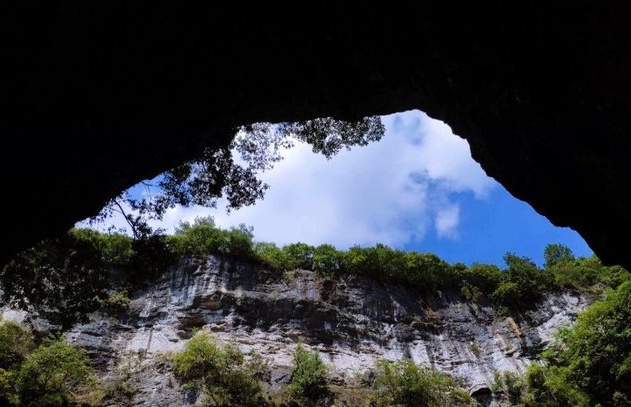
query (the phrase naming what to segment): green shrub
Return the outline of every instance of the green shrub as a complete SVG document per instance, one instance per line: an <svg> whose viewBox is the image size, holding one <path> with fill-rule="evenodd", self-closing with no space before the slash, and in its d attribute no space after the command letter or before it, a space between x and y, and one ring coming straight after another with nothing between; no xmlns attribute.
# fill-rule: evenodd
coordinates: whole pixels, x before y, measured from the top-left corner
<svg viewBox="0 0 631 407"><path fill-rule="evenodd" d="M480 289L476 286L466 283L465 282L461 288L461 294L464 298L465 300L475 302L479 301L482 295L482 293Z"/></svg>
<svg viewBox="0 0 631 407"><path fill-rule="evenodd" d="M343 257L343 253L339 251L333 246L329 244L323 244L315 248L313 259L312 270L323 275L334 275L339 273L342 271Z"/></svg>
<svg viewBox="0 0 631 407"><path fill-rule="evenodd" d="M399 281L404 284L408 284L421 288L425 294L432 294L441 289L455 287L453 280L452 269L450 265L435 255L430 253L424 253L410 252L405 254L405 268L402 276Z"/></svg>
<svg viewBox="0 0 631 407"><path fill-rule="evenodd" d="M27 406L64 406L73 400L77 394L87 386L94 382L93 369L90 360L84 351L76 347L70 345L63 339L47 342L41 345L28 355L22 364L17 375L16 383L21 404Z"/></svg>
<svg viewBox="0 0 631 407"><path fill-rule="evenodd" d="M589 398L580 388L567 377L567 369L554 366L543 367L533 362L526 372L525 379L527 386L527 391L522 397L522 405L526 407L557 407L562 406L585 407L591 406Z"/></svg>
<svg viewBox="0 0 631 407"><path fill-rule="evenodd" d="M257 375L257 362L253 364L246 360L245 355L233 344L219 346L214 338L208 332L200 331L195 334L186 344L183 350L174 355L174 375L185 387L197 389L203 393L206 404L213 406L261 406L266 404Z"/></svg>
<svg viewBox="0 0 631 407"><path fill-rule="evenodd" d="M375 367L375 379L373 384L372 405L376 407L388 407L392 406L411 407L423 406L428 407L440 407L475 406L476 404L467 391L459 387L455 381L445 374L430 368L422 367L407 359L394 362L386 360L377 361Z"/></svg>
<svg viewBox="0 0 631 407"><path fill-rule="evenodd" d="M210 216L206 217L197 217L192 224L188 222L180 222L175 229L174 235L169 237L168 242L169 247L177 254L184 254L195 255L203 257L211 253L217 253L220 247L224 247L223 237L220 230L215 224L214 219Z"/></svg>
<svg viewBox="0 0 631 407"><path fill-rule="evenodd" d="M496 290L492 293L490 297L494 304L498 306L503 306L509 309L514 309L520 307L522 303L520 288L517 283L508 281L501 283Z"/></svg>
<svg viewBox="0 0 631 407"><path fill-rule="evenodd" d="M513 406L528 407L542 406L547 407L574 406L578 407L597 406L606 406L619 407L631 405L631 295L631 282L625 282L616 290L610 290L604 298L596 302L579 315L575 323L558 331L555 341L540 355L547 365L531 364L523 378L513 374L498 375L493 390L502 391ZM562 263L557 262L550 267L553 269Z"/></svg>
<svg viewBox="0 0 631 407"><path fill-rule="evenodd" d="M188 222L182 222L176 227L174 235L169 237L167 241L172 251L178 254L185 254L198 256L203 258L211 254L216 254L236 256L247 259L252 259L256 258L252 240L253 237L252 228L242 224L237 227L233 227L227 230L217 227L212 216L205 217L196 217L192 225Z"/></svg>
<svg viewBox="0 0 631 407"><path fill-rule="evenodd" d="M232 227L227 230L221 230L225 237L225 246L219 248L219 254L223 254L238 257L245 260L255 259L255 255L252 242L253 236L253 228L242 224L237 227Z"/></svg>
<svg viewBox="0 0 631 407"><path fill-rule="evenodd" d="M529 258L517 256L511 253L506 253L504 257L507 267L501 274L502 278L500 283L490 296L493 303L502 309L515 310L520 310L525 309L533 305L540 297L545 292L549 292L555 287L554 278L551 273L539 269Z"/></svg>
<svg viewBox="0 0 631 407"><path fill-rule="evenodd" d="M12 369L19 366L25 358L34 348L33 335L31 331L25 327L12 321L6 320L0 321L0 369Z"/></svg>
<svg viewBox="0 0 631 407"><path fill-rule="evenodd" d="M631 395L631 282L625 282L616 290L610 290L604 299L596 302L579 315L573 326L559 332L557 340L545 355L554 365L561 367L566 378L590 396L591 405L601 404L605 406L629 405L621 404L624 395Z"/></svg>
<svg viewBox="0 0 631 407"><path fill-rule="evenodd" d="M12 321L2 320L0 323L0 405L5 406L13 406L19 404L19 398L16 386L16 378L21 364L28 355L34 348L33 336L30 330L23 326Z"/></svg>
<svg viewBox="0 0 631 407"><path fill-rule="evenodd" d="M62 331L68 329L77 322L85 322L89 313L98 309L102 299L106 297L110 283L108 266L102 261L98 246L93 241L78 239L71 233L59 238L42 242L36 246L19 254L0 270L0 281L2 285L2 298L7 302L15 303L25 309L33 309L53 324L60 326Z"/></svg>
<svg viewBox="0 0 631 407"><path fill-rule="evenodd" d="M612 266L603 267L599 273L598 280L607 287L616 288L626 282L631 280L631 273L622 267L617 265Z"/></svg>
<svg viewBox="0 0 631 407"><path fill-rule="evenodd" d="M348 272L382 280L388 280L389 278L399 281L402 273L405 273L402 269L404 266L403 252L398 252L382 244L378 244L373 247L367 247L353 246L344 254L344 267Z"/></svg>
<svg viewBox="0 0 631 407"><path fill-rule="evenodd" d="M137 384L133 382L133 378L142 371L144 367L142 363L143 356L137 354L133 355L128 354L120 358L114 367L112 374L108 375L100 384L99 388L102 400L107 401L106 405L127 406L133 405L133 399L135 394L139 392L139 388ZM154 360L159 359L157 355Z"/></svg>
<svg viewBox="0 0 631 407"><path fill-rule="evenodd" d="M113 315L118 315L126 312L129 308L131 301L126 290L122 290L111 293L108 298L103 301L103 308L108 314Z"/></svg>
<svg viewBox="0 0 631 407"><path fill-rule="evenodd" d="M462 271L460 264L450 265L431 253L406 252L388 247L382 244L378 244L373 247L364 247L354 246L340 256L343 260L341 270L346 272L365 276L389 283L409 285L422 289L425 294L432 294L440 289L454 287L457 280L455 276Z"/></svg>
<svg viewBox="0 0 631 407"><path fill-rule="evenodd" d="M298 400L305 399L313 401L325 397L328 393L326 380L329 368L321 359L317 351L309 351L304 348L302 342L299 341L294 352L293 359L293 369L290 383L287 388L288 392Z"/></svg>
<svg viewBox="0 0 631 407"><path fill-rule="evenodd" d="M585 267L577 261L564 261L555 263L547 269L554 275L555 283L558 287L570 289L580 289L590 287L597 283L599 279L597 270L589 267Z"/></svg>
<svg viewBox="0 0 631 407"><path fill-rule="evenodd" d="M71 232L75 239L92 242L98 249L101 255L101 260L108 265L115 266L128 265L133 254L133 249L132 247L133 239L129 236L118 233L101 233L91 229L84 228L82 229L72 229Z"/></svg>
<svg viewBox="0 0 631 407"><path fill-rule="evenodd" d="M546 247L546 255L549 255L548 250L554 248L552 260L546 257L546 269L554 276L555 282L559 287L577 290L581 290L590 289L598 284L603 284L607 287L615 288L623 282L629 279L630 274L620 266L614 266L608 267L604 266L596 256L575 258L567 248L563 249L563 246L557 245L550 245Z"/></svg>
<svg viewBox="0 0 631 407"><path fill-rule="evenodd" d="M500 393L510 406L521 407L563 407L567 406L584 407L590 407L589 397L567 378L565 370L552 366L541 366L536 363L531 363L524 376L508 371L500 373L495 373L492 390L495 394Z"/></svg>
<svg viewBox="0 0 631 407"><path fill-rule="evenodd" d="M280 248L276 244L267 242L256 242L253 246L253 250L259 261L273 270L280 271L287 271L289 262L287 258L287 254Z"/></svg>
<svg viewBox="0 0 631 407"><path fill-rule="evenodd" d="M549 269L554 266L560 263L564 263L573 262L575 259L574 255L570 249L566 246L561 244L547 244L544 250L544 268Z"/></svg>
<svg viewBox="0 0 631 407"><path fill-rule="evenodd" d="M482 264L477 263L464 270L462 277L465 283L470 286L476 288L478 292L488 296L496 290L502 279L502 273L498 266Z"/></svg>
<svg viewBox="0 0 631 407"><path fill-rule="evenodd" d="M0 368L0 405L5 406L17 406L19 403L19 396L15 384L17 371L13 370L7 370Z"/></svg>
<svg viewBox="0 0 631 407"><path fill-rule="evenodd" d="M299 242L283 246L282 251L285 254L287 263L286 269L303 269L308 270L312 268L314 259L315 247L304 243Z"/></svg>
<svg viewBox="0 0 631 407"><path fill-rule="evenodd" d="M519 403L523 395L526 391L526 384L523 377L514 372L508 371L502 372L494 372L494 380L491 389L494 393L501 393L504 399L508 401L512 405Z"/></svg>

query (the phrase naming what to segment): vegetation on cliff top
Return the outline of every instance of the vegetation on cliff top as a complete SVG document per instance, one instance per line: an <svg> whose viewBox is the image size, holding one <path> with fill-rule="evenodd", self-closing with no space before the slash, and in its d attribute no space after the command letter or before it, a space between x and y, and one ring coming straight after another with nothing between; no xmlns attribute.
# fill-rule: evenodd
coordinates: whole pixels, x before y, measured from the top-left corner
<svg viewBox="0 0 631 407"><path fill-rule="evenodd" d="M254 241L252 230L244 225L227 229L218 228L211 217L196 219L194 223L181 223L173 235L154 235L145 239L133 239L125 235L100 233L90 229L74 229L67 236L44 242L18 256L0 271L0 283L3 287L2 298L5 302L37 311L63 330L86 318L87 314L106 304L124 306L124 298L120 298L120 292L129 292L155 280L185 255L203 258L212 255L237 258L241 261L258 263L261 267L281 272L297 269L311 270L326 278L334 279L351 274L364 276L388 284L404 284L429 297L440 291L458 292L466 299L472 301L490 301L498 311L504 314L529 308L544 293L562 289L589 290L595 288L615 287L628 278L630 273L618 266L606 267L594 256L575 258L568 248L557 244L549 244L545 250L545 264L542 269L529 259L513 253L505 253L505 268L481 263L468 266L461 263L450 264L431 253L406 252L378 244L373 247L352 247L347 250L339 250L328 244L314 246L303 243L295 243L279 247L272 243Z"/></svg>

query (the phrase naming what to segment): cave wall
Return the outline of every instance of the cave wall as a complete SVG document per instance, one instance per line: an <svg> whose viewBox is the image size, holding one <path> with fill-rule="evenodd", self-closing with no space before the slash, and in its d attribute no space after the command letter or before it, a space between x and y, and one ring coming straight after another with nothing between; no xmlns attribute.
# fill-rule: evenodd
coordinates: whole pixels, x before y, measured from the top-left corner
<svg viewBox="0 0 631 407"><path fill-rule="evenodd" d="M631 125L631 6L622 1L562 1L466 4L432 0L413 4L360 7L342 4L306 3L299 8L215 3L205 5L86 2L76 5L64 1L47 4L3 3L0 10L2 37L1 113L1 164L7 241L0 250L1 263L43 238L61 234L77 221L97 213L108 200L123 189L194 157L203 145L227 145L235 125L261 121L293 121L325 116L347 119L418 109L449 124L457 135L468 139L474 159L514 196L527 202L556 225L575 228L604 262L631 267L631 256L620 237L631 225L628 142Z"/></svg>

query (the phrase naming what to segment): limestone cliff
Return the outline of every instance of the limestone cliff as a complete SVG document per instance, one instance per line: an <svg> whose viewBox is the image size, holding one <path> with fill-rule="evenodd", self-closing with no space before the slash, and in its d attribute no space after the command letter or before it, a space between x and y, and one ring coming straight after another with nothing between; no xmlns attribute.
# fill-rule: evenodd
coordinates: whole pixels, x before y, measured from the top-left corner
<svg viewBox="0 0 631 407"><path fill-rule="evenodd" d="M181 349L195 328L211 330L220 339L233 340L245 351L254 350L271 364L268 386L278 387L288 382L292 355L297 341L301 337L307 347L318 350L324 361L333 367L332 381L341 384L367 375L377 358L399 359L407 356L419 363L429 364L451 375L473 394L490 399L494 372L508 370L522 373L562 324L572 321L592 300L587 296L568 292L545 296L533 310L512 318L499 317L489 305L467 302L455 293L438 293L429 300L408 287L381 284L367 278L349 275L335 281L322 278L309 271L297 271L285 274L270 272L257 265L211 256L206 261L187 259L166 273L154 284L133 294L128 311L114 316L95 313L89 323L75 326L67 335L68 340L87 349L104 377L114 378L123 376L129 383L131 404L141 406L191 406L198 395L180 389L161 355ZM4 318L19 319L45 330L43 321L20 312L4 309Z"/></svg>

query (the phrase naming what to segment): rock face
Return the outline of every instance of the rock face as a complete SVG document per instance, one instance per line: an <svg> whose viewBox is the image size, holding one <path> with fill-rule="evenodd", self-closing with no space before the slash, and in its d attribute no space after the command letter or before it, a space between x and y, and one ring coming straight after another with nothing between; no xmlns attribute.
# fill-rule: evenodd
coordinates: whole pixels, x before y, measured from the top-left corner
<svg viewBox="0 0 631 407"><path fill-rule="evenodd" d="M187 4L94 3L68 4L58 1L38 8L25 3L4 8L0 14L3 36L0 108L2 112L0 166L5 191L6 233L12 237L0 247L0 264L42 239L63 234L76 222L96 214L108 200L130 186L195 157L202 145L228 146L233 126L262 121L294 121L326 116L348 119L418 109L449 124L456 134L469 140L474 158L515 197L526 201L555 225L575 228L603 262L631 268L631 254L622 238L631 227L631 186L628 157L631 128L631 5L628 1L562 0L509 3L499 1L458 3L430 0L395 7L389 4L371 7L310 4L304 9L275 8L267 3L255 6L203 4L194 7Z"/></svg>
<svg viewBox="0 0 631 407"><path fill-rule="evenodd" d="M131 399L136 406L188 406L198 396L181 390L169 371L164 354L181 349L194 329L207 329L223 341L235 341L243 351L254 350L270 363L272 369L268 385L275 388L288 382L295 343L301 338L307 347L318 350L324 361L333 367L332 381L342 384L367 373L378 358L397 360L404 357L434 367L451 375L473 394L489 394L495 371L523 372L550 340L560 326L573 320L578 312L588 305L590 298L572 293L549 295L542 299L533 310L515 318L499 318L489 306L467 302L452 293L440 293L430 299L424 299L415 291L406 287L386 285L361 277L347 276L335 281L323 279L308 271L297 271L283 275L266 271L255 265L241 263L211 256L206 262L188 260L166 274L155 284L134 294L128 312L115 317L94 314L90 323L75 326L67 335L68 340L87 349L104 376L112 379L125 378L133 389ZM18 314L5 311L5 317L16 319Z"/></svg>

